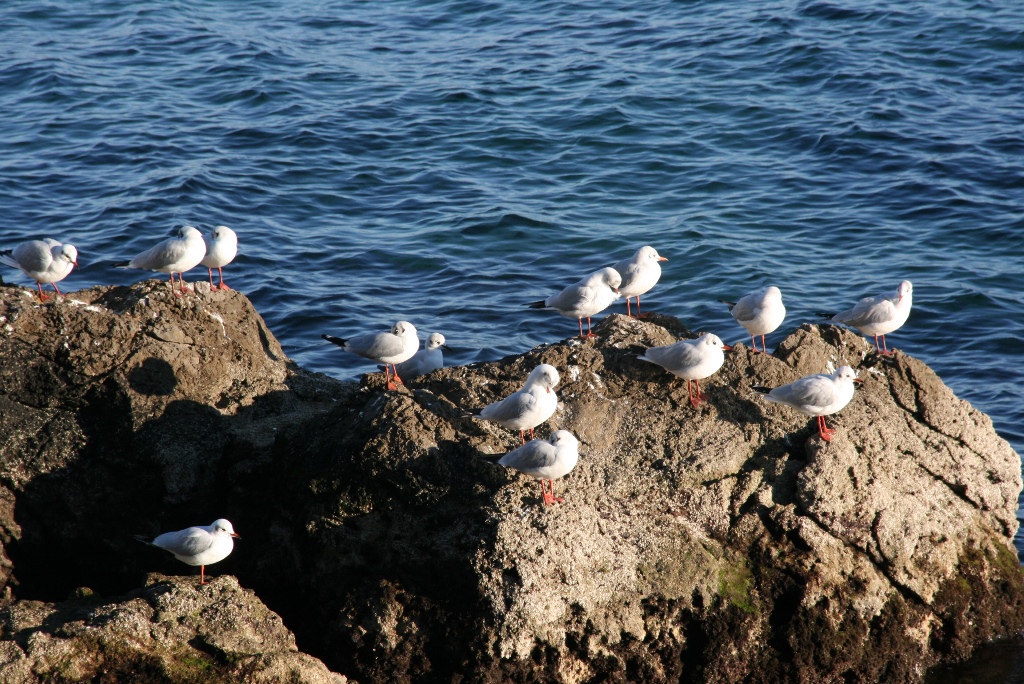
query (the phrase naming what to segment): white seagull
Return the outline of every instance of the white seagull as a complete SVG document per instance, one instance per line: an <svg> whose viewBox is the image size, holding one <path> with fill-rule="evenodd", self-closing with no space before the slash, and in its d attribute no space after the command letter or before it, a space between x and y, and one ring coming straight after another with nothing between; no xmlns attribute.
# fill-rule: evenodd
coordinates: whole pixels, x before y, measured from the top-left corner
<svg viewBox="0 0 1024 684"><path fill-rule="evenodd" d="M562 498L554 497L553 480L560 478L572 471L577 464L579 443L577 439L571 432L564 430L555 430L547 440L535 439L504 455L497 462L501 465L517 470L540 481L544 503L548 505L563 502ZM545 479L549 487L545 489Z"/></svg>
<svg viewBox="0 0 1024 684"><path fill-rule="evenodd" d="M237 254L237 235L232 229L226 226L217 226L209 235L203 237L206 247L206 253L200 264L207 267L210 282L211 290L225 290L232 289L223 282L222 267L227 265L233 261ZM220 276L219 286L214 285L212 275L212 268L217 268Z"/></svg>
<svg viewBox="0 0 1024 684"><path fill-rule="evenodd" d="M42 240L32 240L20 243L12 250L0 251L0 261L9 266L20 269L24 274L36 281L41 301L45 301L49 298L42 290L42 283L52 284L58 296L62 295L56 284L67 276L77 264L77 249L69 244L64 244L49 238Z"/></svg>
<svg viewBox="0 0 1024 684"><path fill-rule="evenodd" d="M172 293L178 296L190 290L184 286L183 274L198 265L205 257L206 247L202 234L194 226L183 226L175 231L173 235L151 248L137 255L131 261L114 264L120 268L136 268L170 274ZM174 291L174 273L178 273L180 293Z"/></svg>
<svg viewBox="0 0 1024 684"><path fill-rule="evenodd" d="M141 536L135 536L139 541L169 551L179 560L191 566L201 566L201 584L205 584L205 565L216 563L227 557L233 549L233 538L239 538L229 521L225 519L218 519L208 526L196 526L177 531L164 533L151 540Z"/></svg>
<svg viewBox="0 0 1024 684"><path fill-rule="evenodd" d="M652 246L643 246L630 258L619 262L612 267L621 275L621 284L618 290L620 296L626 297L627 309L627 316L631 316L630 305L630 298L635 296L638 310L637 318L645 318L640 312L640 296L651 290L661 277L662 270L659 262L668 260L660 255Z"/></svg>
<svg viewBox="0 0 1024 684"><path fill-rule="evenodd" d="M590 317L604 310L618 298L618 289L622 281L620 274L613 268L607 266L544 300L528 304L531 308L546 309L554 309L564 316L578 319L581 338L597 337L590 331ZM584 335L582 329L582 320L585 316L588 321L588 334Z"/></svg>
<svg viewBox="0 0 1024 684"><path fill-rule="evenodd" d="M830 441L835 432L827 427L825 416L833 414L844 408L853 398L856 383L862 383L853 368L843 365L830 374L814 374L803 377L793 382L773 389L753 385L754 390L763 395L767 400L786 405L806 415L817 417L819 433L826 442Z"/></svg>
<svg viewBox="0 0 1024 684"><path fill-rule="evenodd" d="M419 346L418 334L413 324L403 321L397 321L390 332L367 333L344 339L329 335L322 335L323 339L327 340L354 354L384 364L387 380L387 390L397 390L397 383L403 382L394 366L412 358L416 353ZM395 370L393 377L389 372L389 367Z"/></svg>
<svg viewBox="0 0 1024 684"><path fill-rule="evenodd" d="M762 290L748 294L734 303L722 300L730 307L730 312L736 321L750 333L753 350L757 353L756 336L760 336L762 340L762 353L766 353L764 336L774 331L782 324L785 317L786 311L779 288L774 286L770 286Z"/></svg>
<svg viewBox="0 0 1024 684"><path fill-rule="evenodd" d="M910 281L904 280L899 285L896 291L862 299L851 309L834 314L818 313L831 321L856 328L864 335L873 335L877 353L888 355L894 352L887 349L884 336L900 328L907 321L912 305L913 287ZM882 346L879 350L878 341L880 335L882 339Z"/></svg>
<svg viewBox="0 0 1024 684"><path fill-rule="evenodd" d="M422 349L416 352L412 358L407 361L400 363L395 367L396 373L409 378L414 378L426 374L443 367L443 354L442 349L448 349L445 337L440 333L435 332L428 337Z"/></svg>
<svg viewBox="0 0 1024 684"><path fill-rule="evenodd" d="M560 381L558 370L548 364L539 364L530 374L523 388L505 398L479 409L474 409L469 412L475 417L497 423L509 429L520 431L521 442L525 443L524 431L530 429L531 440L534 436L533 429L545 422L553 415L557 407L558 399L553 389Z"/></svg>
<svg viewBox="0 0 1024 684"><path fill-rule="evenodd" d="M730 346L724 344L717 335L706 333L695 339L679 341L675 343L651 348L637 358L660 366L676 376L687 380L687 387L691 406L695 407L708 398L700 392L699 380L709 377L720 369L724 362L724 351L732 350ZM696 383L696 396L691 389L691 381Z"/></svg>

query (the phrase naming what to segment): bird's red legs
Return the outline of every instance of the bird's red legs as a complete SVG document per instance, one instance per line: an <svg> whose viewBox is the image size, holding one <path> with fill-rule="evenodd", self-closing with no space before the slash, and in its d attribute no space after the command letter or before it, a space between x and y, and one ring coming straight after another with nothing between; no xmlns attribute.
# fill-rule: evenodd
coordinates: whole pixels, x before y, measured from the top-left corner
<svg viewBox="0 0 1024 684"><path fill-rule="evenodd" d="M387 390L398 390L397 384L404 384L404 383L397 373L397 367L393 364L385 364L387 383ZM393 368L393 373L389 374L389 373Z"/></svg>
<svg viewBox="0 0 1024 684"><path fill-rule="evenodd" d="M598 335L593 334L591 328L591 317L588 316L588 330L586 335L584 336L582 332L582 318L579 319L580 327L580 337L583 339L596 338Z"/></svg>
<svg viewBox="0 0 1024 684"><path fill-rule="evenodd" d="M229 290L231 289L225 282L224 284L223 278L222 267L218 267L219 276L220 280L219 288L222 290Z"/></svg>
<svg viewBox="0 0 1024 684"><path fill-rule="evenodd" d="M46 302L50 297L44 293L40 282L37 281L37 285L39 292L41 302Z"/></svg>
<svg viewBox="0 0 1024 684"><path fill-rule="evenodd" d="M637 306L638 310L637 319L645 319L649 318L650 314L642 314L640 310L640 297L638 294L637 299Z"/></svg>
<svg viewBox="0 0 1024 684"><path fill-rule="evenodd" d="M201 580L200 584L204 585L206 584L205 579L205 566L201 564Z"/></svg>
<svg viewBox="0 0 1024 684"><path fill-rule="evenodd" d="M184 294L191 291L191 289L185 286L183 280L183 274L179 273L179 284L180 292L176 292L174 288L174 277L173 272L170 275L171 291L175 296L180 297Z"/></svg>
<svg viewBox="0 0 1024 684"><path fill-rule="evenodd" d="M630 297L626 297L627 309L627 317L631 317L632 316L631 312L630 303Z"/></svg>
<svg viewBox="0 0 1024 684"><path fill-rule="evenodd" d="M834 430L828 428L824 416L818 416L817 419L818 423L819 433L822 439L829 443L834 435Z"/></svg>
<svg viewBox="0 0 1024 684"><path fill-rule="evenodd" d="M214 291L218 289L218 287L214 284L212 276L212 268L208 267L208 274L210 286L211 290Z"/></svg>
<svg viewBox="0 0 1024 684"><path fill-rule="evenodd" d="M879 350L878 341L879 335L874 336L876 351L878 354L887 356L895 354L895 350L888 350L886 346L885 337L884 333L881 336L882 342L882 346Z"/></svg>
<svg viewBox="0 0 1024 684"><path fill-rule="evenodd" d="M546 505L551 505L557 502L558 503L564 502L564 498L554 497L553 480L547 480L550 491L545 488L544 481L542 478L540 482L542 489L543 500Z"/></svg>
<svg viewBox="0 0 1024 684"><path fill-rule="evenodd" d="M707 396L700 392L699 384L699 380L692 381L696 388L696 397L691 390L691 381L688 379L688 393L690 401L692 407L696 408L701 402L707 400Z"/></svg>

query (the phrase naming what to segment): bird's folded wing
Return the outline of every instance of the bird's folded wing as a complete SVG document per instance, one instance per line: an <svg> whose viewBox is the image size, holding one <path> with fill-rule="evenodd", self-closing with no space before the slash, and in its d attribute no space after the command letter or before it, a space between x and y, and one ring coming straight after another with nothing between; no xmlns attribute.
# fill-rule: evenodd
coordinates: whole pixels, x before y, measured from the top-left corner
<svg viewBox="0 0 1024 684"><path fill-rule="evenodd" d="M215 538L204 529L197 527L191 527L184 530L162 534L152 541L153 545L157 546L177 555L189 556L199 554L209 549Z"/></svg>

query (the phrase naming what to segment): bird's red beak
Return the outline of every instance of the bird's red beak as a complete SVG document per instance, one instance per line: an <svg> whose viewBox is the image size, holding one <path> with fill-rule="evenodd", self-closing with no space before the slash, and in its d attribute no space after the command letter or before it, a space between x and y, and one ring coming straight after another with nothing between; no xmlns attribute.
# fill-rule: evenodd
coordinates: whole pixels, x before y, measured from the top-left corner
<svg viewBox="0 0 1024 684"><path fill-rule="evenodd" d="M235 538L239 538L240 540L240 535L236 533L230 533L230 536Z"/></svg>
<svg viewBox="0 0 1024 684"><path fill-rule="evenodd" d="M858 384L863 384L864 381L860 378L854 378L853 381L854 382Z"/></svg>
<svg viewBox="0 0 1024 684"><path fill-rule="evenodd" d="M551 388L547 387L549 388L545 388L547 393L550 393L552 391Z"/></svg>
<svg viewBox="0 0 1024 684"><path fill-rule="evenodd" d="M657 260L660 261L668 261L667 257L659 256Z"/></svg>
<svg viewBox="0 0 1024 684"><path fill-rule="evenodd" d="M732 351L732 346L723 344L723 351Z"/></svg>
<svg viewBox="0 0 1024 684"><path fill-rule="evenodd" d="M614 288L615 293L618 294L619 294L619 290L618 288Z"/></svg>

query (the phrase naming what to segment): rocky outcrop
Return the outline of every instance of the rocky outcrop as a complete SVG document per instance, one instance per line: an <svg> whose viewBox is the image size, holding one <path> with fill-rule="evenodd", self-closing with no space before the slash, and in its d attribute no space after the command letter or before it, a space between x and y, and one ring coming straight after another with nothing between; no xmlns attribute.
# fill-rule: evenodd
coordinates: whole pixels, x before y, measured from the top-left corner
<svg viewBox="0 0 1024 684"><path fill-rule="evenodd" d="M383 390L383 375L367 375L360 384L336 382L293 366L247 300L236 292L208 292L177 300L159 282L127 288L94 288L41 308L14 288L0 288L0 538L5 548L0 571L12 612L28 600L57 601L81 585L113 595L130 593L148 568L186 575L187 567L132 544L129 537L229 517L243 538L233 555L209 571L235 574L294 629L300 648L363 682L496 681L915 682L932 662L965 657L979 642L1022 629L1024 582L1012 545L1021 460L982 414L955 397L923 363L902 353L881 361L861 337L839 328L803 326L769 356L739 346L716 376L701 384L711 401L693 410L683 382L635 358L645 347L692 335L674 319L656 316L644 323L613 314L601 324L597 343L569 340L492 363L442 369L393 393ZM556 484L566 503L544 508L535 483L478 458L515 447L519 437L464 414L519 387L530 370L541 361L558 367L560 410L540 432L569 428L583 442L577 470ZM865 383L849 406L829 421L840 429L831 443L822 442L805 416L758 399L750 384L777 385L842 362L858 367Z"/></svg>

